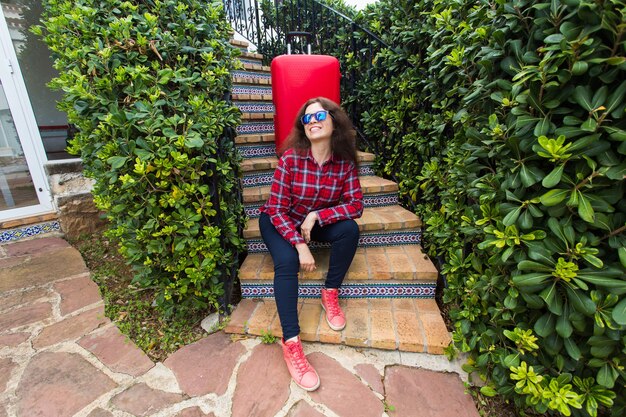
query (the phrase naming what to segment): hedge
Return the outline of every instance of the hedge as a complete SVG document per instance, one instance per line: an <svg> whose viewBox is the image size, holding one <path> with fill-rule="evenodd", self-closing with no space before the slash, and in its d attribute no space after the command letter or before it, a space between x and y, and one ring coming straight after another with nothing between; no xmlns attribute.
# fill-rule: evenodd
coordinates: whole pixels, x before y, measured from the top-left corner
<svg viewBox="0 0 626 417"><path fill-rule="evenodd" d="M626 239L625 162L626 146L626 27L623 1L524 1L382 0L364 10L359 20L392 46L377 53L375 64L354 100L371 105L362 120L382 171L399 176L402 193L417 203L417 211L425 223L424 246L431 257L438 260L447 285L444 294L454 325L452 353L468 352L467 371L476 371L484 380L483 394L511 397L521 410L545 414L595 416L605 411L624 416L626 396ZM350 64L359 67L358 55Z"/></svg>
<svg viewBox="0 0 626 417"><path fill-rule="evenodd" d="M68 113L68 120L79 129L69 148L83 159L85 175L95 180L93 195L97 207L105 211L110 224L108 234L121 242L121 252L133 267L137 285L155 290L157 306L167 315L208 307L219 308L220 298L229 287L232 266L238 263L236 254L243 246L240 229L245 217L238 193L239 159L233 145L232 131L239 121L239 111L224 99L230 90L230 71L238 65L238 51L229 44L231 31L223 14L221 3L192 0L156 0L136 2L113 0L46 0L42 26L35 28L50 48L59 75L50 86L65 92L59 108Z"/></svg>

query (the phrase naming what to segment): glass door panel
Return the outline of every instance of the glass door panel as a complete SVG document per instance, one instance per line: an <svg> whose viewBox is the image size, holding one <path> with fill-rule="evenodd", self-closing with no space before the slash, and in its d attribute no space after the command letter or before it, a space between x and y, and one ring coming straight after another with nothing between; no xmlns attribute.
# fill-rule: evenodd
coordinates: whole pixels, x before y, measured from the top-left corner
<svg viewBox="0 0 626 417"><path fill-rule="evenodd" d="M31 26L38 25L43 9L42 2L38 0L0 0L1 5L28 95L35 117L42 141L48 160L75 158L65 151L69 128L66 114L56 109L56 103L62 98L62 93L58 91L52 91L46 84L59 73L54 69L49 49L40 37L30 32Z"/></svg>
<svg viewBox="0 0 626 417"><path fill-rule="evenodd" d="M0 187L1 191L0 202L0 210L19 208L39 204L38 198L19 139L3 87L0 82Z"/></svg>
<svg viewBox="0 0 626 417"><path fill-rule="evenodd" d="M19 218L51 211L53 207L46 177L43 168L46 158L39 131L22 75L13 42L7 24L8 19L3 12L5 3L0 10L0 220ZM14 18L11 24L16 25Z"/></svg>

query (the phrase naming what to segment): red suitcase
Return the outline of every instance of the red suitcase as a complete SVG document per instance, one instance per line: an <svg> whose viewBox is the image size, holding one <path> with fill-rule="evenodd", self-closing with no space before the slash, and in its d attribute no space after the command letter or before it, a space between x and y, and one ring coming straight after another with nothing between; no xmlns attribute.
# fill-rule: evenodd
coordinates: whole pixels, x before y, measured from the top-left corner
<svg viewBox="0 0 626 417"><path fill-rule="evenodd" d="M340 66L337 58L326 55L310 55L310 34L301 32L292 32L287 35L288 54L278 56L271 61L272 94L274 106L274 122L277 154L292 128L299 109L310 98L322 96L340 104ZM291 55L290 40L296 36L306 36L308 40L308 54Z"/></svg>

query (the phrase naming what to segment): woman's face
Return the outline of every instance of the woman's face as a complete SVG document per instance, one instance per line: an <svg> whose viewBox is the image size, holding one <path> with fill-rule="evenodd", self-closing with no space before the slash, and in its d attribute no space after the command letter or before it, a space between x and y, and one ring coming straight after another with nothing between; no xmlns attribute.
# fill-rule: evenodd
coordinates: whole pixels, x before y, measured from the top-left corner
<svg viewBox="0 0 626 417"><path fill-rule="evenodd" d="M328 113L326 119L322 121L318 121L316 117L312 117L310 122L304 126L305 134L311 142L319 141L330 140L333 130L333 121L331 116ZM326 111L319 102L315 102L306 107L305 114L313 114L319 111Z"/></svg>

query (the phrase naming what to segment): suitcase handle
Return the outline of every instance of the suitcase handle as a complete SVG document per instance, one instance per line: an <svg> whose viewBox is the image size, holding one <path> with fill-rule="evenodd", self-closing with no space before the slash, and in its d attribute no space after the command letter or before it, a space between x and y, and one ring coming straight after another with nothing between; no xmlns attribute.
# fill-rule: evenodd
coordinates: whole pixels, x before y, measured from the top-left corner
<svg viewBox="0 0 626 417"><path fill-rule="evenodd" d="M313 38L312 34L308 32L294 31L292 31L287 33L286 37L287 45L287 54L291 56L291 42L293 38L300 37L305 37L307 41L307 54L311 56L311 42Z"/></svg>

